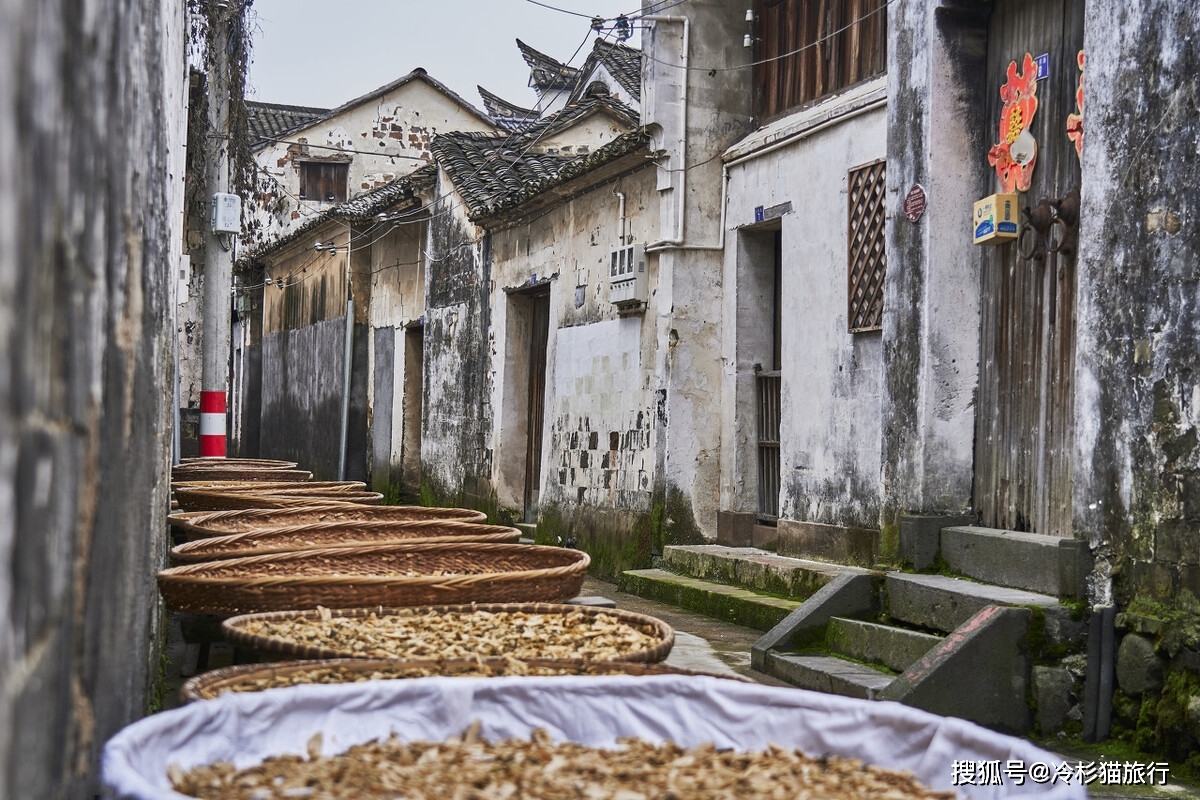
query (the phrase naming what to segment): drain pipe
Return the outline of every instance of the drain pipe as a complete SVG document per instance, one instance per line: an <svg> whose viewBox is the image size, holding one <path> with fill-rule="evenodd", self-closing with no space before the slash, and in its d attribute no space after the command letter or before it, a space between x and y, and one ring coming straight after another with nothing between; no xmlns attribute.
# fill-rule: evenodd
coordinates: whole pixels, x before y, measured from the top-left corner
<svg viewBox="0 0 1200 800"><path fill-rule="evenodd" d="M1115 632L1114 627L1116 609L1114 605L1093 606L1089 627L1087 662L1084 697L1083 739L1088 742L1104 741L1108 738L1111 728L1113 685L1113 669Z"/></svg>
<svg viewBox="0 0 1200 800"><path fill-rule="evenodd" d="M620 226L620 236L619 241L622 247L626 244L626 217L625 213L626 207L626 198L623 192L616 191L615 185L612 193L618 198L618 210Z"/></svg>
<svg viewBox="0 0 1200 800"><path fill-rule="evenodd" d="M347 294L343 382L337 480L345 480L345 472L350 404L354 324L354 308L352 274L350 264L351 255L350 248L351 237L348 232L346 251L346 288Z"/></svg>

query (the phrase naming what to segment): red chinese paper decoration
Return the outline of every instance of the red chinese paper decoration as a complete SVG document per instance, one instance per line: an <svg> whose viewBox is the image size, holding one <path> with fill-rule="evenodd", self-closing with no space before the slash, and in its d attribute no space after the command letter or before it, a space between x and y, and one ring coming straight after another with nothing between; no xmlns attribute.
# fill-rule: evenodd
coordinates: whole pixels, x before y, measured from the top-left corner
<svg viewBox="0 0 1200 800"><path fill-rule="evenodd" d="M1074 143L1077 154L1081 162L1084 131L1083 126L1084 92L1084 74L1085 55L1083 49L1077 53L1077 62L1080 74L1076 95L1078 113L1068 114L1066 128L1068 138Z"/></svg>
<svg viewBox="0 0 1200 800"><path fill-rule="evenodd" d="M995 167L1003 192L1028 191L1034 166L1036 162L1036 147L1022 159L1014 159L1012 145L1030 126L1037 109L1037 66L1032 56L1027 53L1024 58L1020 75L1015 60L1008 66L1006 83L1000 88L1000 95L1003 102L999 126L1000 141L992 147L988 154L989 163Z"/></svg>

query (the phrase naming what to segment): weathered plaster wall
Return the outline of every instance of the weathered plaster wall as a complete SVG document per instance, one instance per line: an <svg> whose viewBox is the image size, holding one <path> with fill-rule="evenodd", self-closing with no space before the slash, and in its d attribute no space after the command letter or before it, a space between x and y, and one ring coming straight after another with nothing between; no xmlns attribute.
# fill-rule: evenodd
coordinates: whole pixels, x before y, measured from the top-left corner
<svg viewBox="0 0 1200 800"><path fill-rule="evenodd" d="M423 484L439 500L477 504L490 500L491 451L483 436L488 424L487 354L491 312L487 300L490 283L491 256L489 243L466 217L463 201L453 190L447 174L439 174L438 195L443 198L433 211L435 218L430 230L425 292L427 309L424 330L424 367L421 454Z"/></svg>
<svg viewBox="0 0 1200 800"><path fill-rule="evenodd" d="M773 224L781 227L782 253L781 300L781 517L828 524L877 528L880 497L880 411L882 366L880 332L849 333L847 314L848 170L884 157L886 149L886 118L883 80L787 117L734 148L748 158L766 143L791 134L795 143L730 166L728 225L731 230L742 229L743 245L757 250L739 249L733 236L726 250L725 371L733 403L723 409L723 427L731 435L721 443L730 449L721 485L732 487L726 511L757 511L756 453L757 407L754 364L771 369L770 335L772 308L770 297L773 250L770 242L756 242L755 208L791 207Z"/></svg>
<svg viewBox="0 0 1200 800"><path fill-rule="evenodd" d="M127 2L114 14L72 3L3 0L0 4L0 231L0 359L6 366L0 385L0 748L0 797L81 798L97 793L98 752L107 738L151 707L160 654L160 608L152 575L164 563L171 394L171 311L183 212L180 164L185 98L183 2Z"/></svg>
<svg viewBox="0 0 1200 800"><path fill-rule="evenodd" d="M720 152L753 128L751 117L751 69L725 69L749 63L748 52L739 44L745 27L745 6L719 0L697 0L666 14L688 19L688 70L682 70L684 25L679 21L659 21L643 30L644 67L642 116L653 137L651 149L663 149L668 156L660 160L656 186L660 193L658 231L647 238L659 241L678 239L682 229L682 242L666 245L658 256L659 288L651 307L656 326L658 412L667 431L657 442L661 487L668 509L665 524L667 539L715 538L719 503L721 428L719 424L723 366L721 358L721 330L723 253L718 244L723 194Z"/></svg>
<svg viewBox="0 0 1200 800"><path fill-rule="evenodd" d="M493 233L493 267L492 406L495 411L495 487L500 503L521 508L525 474L526 404L528 369L527 301L523 295L506 293L552 277L540 493L541 505L563 519L566 533L585 546L619 551L637 518L651 511L655 469L654 364L655 330L645 311L622 317L609 301L609 254L621 241L620 194L625 196L625 242L644 242L656 215L655 170L650 167L604 182L540 216L533 222ZM652 297L657 284L652 259L648 259L648 291Z"/></svg>
<svg viewBox="0 0 1200 800"><path fill-rule="evenodd" d="M345 349L346 319L344 315L313 324L264 334L262 349L262 409L260 439L260 450L271 457L293 460L312 471L317 480L335 480L339 457ZM351 400L346 461L346 480L364 480L366 472L367 427L366 407L368 328L359 323L354 330Z"/></svg>
<svg viewBox="0 0 1200 800"><path fill-rule="evenodd" d="M334 204L313 200L299 201L299 160L349 160L348 193L350 199L415 170L431 160L429 142L438 132L494 130L490 124L419 77L413 79L377 98L346 108L336 115L286 136L287 141L264 146L255 156L267 179L260 186L265 192L249 207L260 230L255 233L262 242L287 234Z"/></svg>
<svg viewBox="0 0 1200 800"><path fill-rule="evenodd" d="M965 221L974 201L984 195L988 176L983 125L986 4L956 0L919 0L889 5L887 195L890 208L887 223L888 264L883 325L883 526L893 526L896 511L962 512L970 509L973 468L974 400L978 381L980 258ZM915 225L901 214L902 200L915 183L925 188L929 207Z"/></svg>
<svg viewBox="0 0 1200 800"><path fill-rule="evenodd" d="M372 484L379 492L401 482L401 466L406 432L404 410L405 382L408 378L404 348L405 326L419 323L425 311L425 262L424 253L426 222L415 220L384 233L368 230L370 283L369 321L372 332L370 358L372 378L370 420L372 443L370 459ZM406 485L405 490L415 492L419 487ZM419 426L419 417L410 421Z"/></svg>
<svg viewBox="0 0 1200 800"><path fill-rule="evenodd" d="M1194 33L1200 28L1200 8L1182 0L1151 0L1131 6L1107 0L1089 0L1085 32L1085 133L1078 287L1079 291L1076 406L1075 529L1099 550L1095 600L1128 603L1137 598L1196 613L1200 610L1200 385L1200 188L1200 116L1200 57Z"/></svg>

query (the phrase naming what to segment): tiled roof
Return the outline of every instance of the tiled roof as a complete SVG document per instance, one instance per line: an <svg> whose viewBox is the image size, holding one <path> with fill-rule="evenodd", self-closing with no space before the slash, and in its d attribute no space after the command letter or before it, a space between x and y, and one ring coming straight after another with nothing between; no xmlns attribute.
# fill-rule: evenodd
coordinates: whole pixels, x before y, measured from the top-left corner
<svg viewBox="0 0 1200 800"><path fill-rule="evenodd" d="M538 121L540 115L537 110L522 108L513 104L486 90L481 86L476 87L482 99L486 110L497 127L510 132L525 130Z"/></svg>
<svg viewBox="0 0 1200 800"><path fill-rule="evenodd" d="M286 129L267 134L275 139L282 138L283 134L290 133L324 120L338 116L348 110L368 102L375 101L380 97L414 80L421 80L441 93L484 122L493 122L488 116L442 83L429 75L425 69L417 67L408 74L377 89L330 110L309 109L322 112ZM251 138L255 140L251 147L256 150L266 142L257 139L251 121ZM301 108L295 107L278 106L282 108Z"/></svg>
<svg viewBox="0 0 1200 800"><path fill-rule="evenodd" d="M539 89L570 88L578 75L578 70L560 62L517 39L517 45L524 59L531 69L531 85Z"/></svg>
<svg viewBox="0 0 1200 800"><path fill-rule="evenodd" d="M248 125L252 149L256 149L272 140L280 138L287 132L311 122L328 113L329 109L251 101L247 101Z"/></svg>
<svg viewBox="0 0 1200 800"><path fill-rule="evenodd" d="M604 110L631 128L638 125L639 117L637 113L619 101L607 96L596 96L585 98L569 105L554 114L540 119L524 131L527 137L542 139L572 125L587 115Z"/></svg>
<svg viewBox="0 0 1200 800"><path fill-rule="evenodd" d="M600 107L610 108L621 105L605 98L590 101L567 109L543 121L537 131L505 137L474 133L450 133L436 136L430 145L440 167L445 169L464 200L470 219L477 220L493 216L523 203L544 191L645 146L650 138L640 129L622 135L591 153L552 153L537 149L538 140L553 127L569 124Z"/></svg>
<svg viewBox="0 0 1200 800"><path fill-rule="evenodd" d="M360 222L372 219L376 214L406 201L413 202L418 200L416 193L418 189L430 187L435 180L437 169L436 164L428 164L415 171L369 191L353 199L328 209L308 219L305 223L279 239L268 243L247 253L239 259L239 264L252 262L280 249L308 235L326 222L333 220Z"/></svg>
<svg viewBox="0 0 1200 800"><path fill-rule="evenodd" d="M640 102L641 76L641 51L635 48L597 38L591 52L579 71L579 79L571 94L571 102L585 95L587 87L583 83L598 65L603 65L627 93Z"/></svg>

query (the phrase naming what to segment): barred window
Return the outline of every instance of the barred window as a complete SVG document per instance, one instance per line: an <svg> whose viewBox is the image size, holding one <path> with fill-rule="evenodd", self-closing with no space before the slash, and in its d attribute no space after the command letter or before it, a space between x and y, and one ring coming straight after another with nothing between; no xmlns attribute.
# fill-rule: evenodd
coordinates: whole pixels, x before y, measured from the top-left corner
<svg viewBox="0 0 1200 800"><path fill-rule="evenodd" d="M850 332L881 330L886 263L885 232L885 189L886 161L879 160L850 170L848 174L849 215L848 268L848 316Z"/></svg>
<svg viewBox="0 0 1200 800"><path fill-rule="evenodd" d="M754 0L755 24L754 62L755 112L760 120L770 119L823 96L885 72L887 0Z"/></svg>

